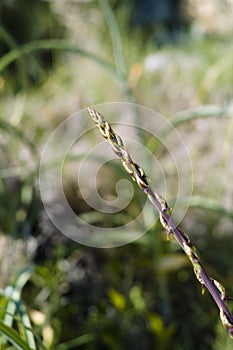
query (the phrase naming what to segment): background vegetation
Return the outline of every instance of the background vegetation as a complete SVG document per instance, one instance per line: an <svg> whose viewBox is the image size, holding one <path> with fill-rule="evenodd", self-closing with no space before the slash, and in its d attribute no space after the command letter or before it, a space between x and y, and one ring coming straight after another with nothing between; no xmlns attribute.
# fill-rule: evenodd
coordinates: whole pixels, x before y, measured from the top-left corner
<svg viewBox="0 0 233 350"><path fill-rule="evenodd" d="M201 349L223 350L232 348L232 342L221 325L217 309L208 293L203 296L188 261L174 242L167 242L161 227L156 225L139 240L119 248L99 249L83 246L67 239L55 229L47 217L40 199L38 185L38 172L41 152L48 138L55 127L73 113L87 105L113 101L135 102L155 109L172 121L182 135L191 155L194 169L192 202L182 224L200 251L203 262L212 276L221 281L231 296L233 292L233 246L232 242L233 222L233 156L232 137L233 133L232 90L233 81L232 58L233 48L231 18L233 6L231 1L189 2L181 7L173 22L178 24L167 31L167 22L159 19L153 26L139 25L135 21L135 2L98 0L94 1L41 1L20 0L0 3L1 20L0 37L0 92L1 96L0 119L0 168L0 311L1 349L114 349ZM66 195L76 212L85 214L92 221L91 209L78 194L78 182L72 176L66 179ZM131 209L123 213L129 218L141 209L143 198L136 190ZM122 177L120 165L109 169L113 178ZM114 193L114 183L105 189ZM160 162L166 161L165 156L160 152ZM103 226L103 219L95 223ZM108 218L110 226L116 224ZM91 148L94 140L89 139Z"/></svg>

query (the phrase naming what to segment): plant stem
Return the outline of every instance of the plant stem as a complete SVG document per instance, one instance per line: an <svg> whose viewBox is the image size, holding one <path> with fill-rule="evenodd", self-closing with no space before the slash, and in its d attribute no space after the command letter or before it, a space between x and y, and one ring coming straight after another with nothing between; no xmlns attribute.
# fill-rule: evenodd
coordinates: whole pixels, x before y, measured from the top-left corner
<svg viewBox="0 0 233 350"><path fill-rule="evenodd" d="M206 287L220 310L220 316L222 324L228 331L229 335L233 338L233 316L226 303L226 300L233 300L226 295L225 288L217 281L209 276L200 260L195 247L191 242L189 238L175 223L172 219L170 214L171 210L164 198L152 190L152 189L148 183L148 179L143 169L138 164L134 163L130 155L125 149L122 139L112 128L110 124L106 121L102 115L91 107L86 108L91 117L98 127L103 137L109 141L115 154L120 158L125 170L129 173L132 178L144 192L152 203L158 210L160 215L160 221L166 232L168 239L172 233L175 238L190 260L193 266L193 269L196 277L202 286L202 294Z"/></svg>

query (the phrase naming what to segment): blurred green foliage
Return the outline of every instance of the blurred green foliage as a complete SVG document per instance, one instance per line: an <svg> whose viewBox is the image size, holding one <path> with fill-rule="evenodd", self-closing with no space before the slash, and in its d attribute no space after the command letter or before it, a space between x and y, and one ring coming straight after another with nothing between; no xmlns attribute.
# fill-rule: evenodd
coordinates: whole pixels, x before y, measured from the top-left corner
<svg viewBox="0 0 233 350"><path fill-rule="evenodd" d="M40 39L60 39L64 37L64 26L57 15L51 9L49 2L41 0L34 1L32 0L14 0L12 1L2 1L0 5L0 17L1 21L0 36L0 55L1 57L12 49L15 49L26 43ZM27 55L13 63L3 71L3 78L7 80L7 89L11 92L15 92L28 89L36 85L38 86L46 80L58 57L52 49L45 52L40 51L33 55Z"/></svg>
<svg viewBox="0 0 233 350"><path fill-rule="evenodd" d="M207 292L203 297L188 260L173 241L167 243L164 232L156 225L137 241L119 248L104 250L81 246L65 238L51 225L43 209L39 194L38 173L41 150L54 128L70 114L86 105L114 100L135 101L159 110L164 114L172 115L183 109L187 109L183 121L178 117L173 119L182 135L193 142L192 154L195 168L195 189L198 193L182 223L200 249L203 261L211 275L218 279L232 293L233 248L232 241L232 207L226 209L224 201L228 193L232 194L232 182L229 176L232 162L232 110L228 108L232 100L232 39L227 37L196 36L190 32L177 46L166 45L161 49L155 48L153 40L145 40L140 30L128 33L126 18L130 18L125 6L112 10L107 0L88 2L68 2L16 0L0 4L1 21L0 36L1 67L0 86L1 99L0 138L1 165L0 191L0 258L1 268L0 283L1 349L12 349L11 343L17 343L19 348L33 348L35 342L38 348L65 350L70 349L128 349L221 350L230 349L232 345L220 323L217 309ZM198 177L204 164L212 164L210 160L219 131L210 136L210 125L217 113L219 118L227 117L227 129L224 135L223 157L220 166L213 172L211 181L206 181L205 176ZM66 195L73 209L90 220L96 220L92 209L77 194L78 185L71 176L67 181ZM142 209L142 196L137 192L127 212L107 223L111 226L124 222ZM122 178L120 167L110 165L108 170L112 178ZM202 104L214 104L227 109L224 113L221 109L202 109ZM156 154L160 148L150 140L144 140ZM200 134L207 124L207 133L200 141ZM18 299L11 296L9 290L18 292ZM34 270L21 269L27 265L35 266ZM11 323L3 322L8 314ZM197 122L208 116L202 125ZM161 151L161 163L166 159ZM196 114L188 109L197 108ZM220 188L217 196L215 184ZM92 148L94 140L88 140ZM200 151L200 143L205 151ZM27 337L29 331L32 337Z"/></svg>

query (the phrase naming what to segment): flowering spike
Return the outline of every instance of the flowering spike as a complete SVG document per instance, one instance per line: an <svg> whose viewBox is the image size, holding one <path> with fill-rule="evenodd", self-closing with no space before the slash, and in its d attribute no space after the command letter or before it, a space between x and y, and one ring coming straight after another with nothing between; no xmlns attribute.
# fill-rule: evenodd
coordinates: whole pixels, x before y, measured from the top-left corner
<svg viewBox="0 0 233 350"><path fill-rule="evenodd" d="M120 158L125 169L133 179L144 192L152 203L159 210L161 224L165 230L168 238L172 232L175 238L190 260L193 266L193 269L197 279L201 283L202 289L202 295L207 288L217 305L220 311L220 318L224 327L228 330L229 335L233 338L233 316L225 302L227 300L233 300L233 298L226 296L225 288L220 283L209 276L200 260L195 248L186 233L183 232L173 221L170 214L170 209L164 198L152 190L148 183L148 178L143 169L138 164L134 163L129 154L125 149L121 137L115 133L111 126L100 113L96 111L91 107L86 108L91 117L98 127L103 137L109 141L115 154Z"/></svg>

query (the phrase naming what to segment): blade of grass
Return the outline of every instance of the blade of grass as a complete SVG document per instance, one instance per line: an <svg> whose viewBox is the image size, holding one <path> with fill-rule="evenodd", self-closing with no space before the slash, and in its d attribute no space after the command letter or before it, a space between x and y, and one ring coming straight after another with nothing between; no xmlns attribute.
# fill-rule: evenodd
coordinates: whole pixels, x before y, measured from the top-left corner
<svg viewBox="0 0 233 350"><path fill-rule="evenodd" d="M17 311L19 314L21 318L21 322L22 328L28 344L31 349L36 350L36 345L32 328L30 320L22 304L20 299L16 300L15 301L15 302L17 306ZM33 271L33 267L29 266L24 269L20 274L16 281L14 289L18 292L20 298L21 294L23 288L30 278Z"/></svg>
<svg viewBox="0 0 233 350"><path fill-rule="evenodd" d="M7 45L10 49L14 49L17 48L17 44L15 40L14 39L5 28L4 28L2 24L0 27L0 37ZM25 72L25 65L23 60L22 59L18 59L20 60L16 63L18 68L21 80L22 86L26 89L28 85L27 82L27 80Z"/></svg>
<svg viewBox="0 0 233 350"><path fill-rule="evenodd" d="M127 71L126 70L126 66L124 57L123 52L121 37L117 21L110 5L109 4L108 0L98 0L98 3L104 15L109 31L111 38L112 43L114 60L117 74L125 79Z"/></svg>
<svg viewBox="0 0 233 350"><path fill-rule="evenodd" d="M110 5L108 0L98 0L99 5L104 15L107 24L111 39L112 43L113 53L116 70L116 74L117 74L123 86L125 92L129 101L133 103L131 107L135 115L136 121L139 125L140 117L140 112L135 104L136 100L131 88L129 85L127 75L128 74L124 56L122 43L119 26L113 11ZM144 143L145 139L144 139L142 131L138 128L137 133L141 142Z"/></svg>
<svg viewBox="0 0 233 350"><path fill-rule="evenodd" d="M30 320L24 309L20 300L21 294L23 288L30 278L32 273L33 269L32 267L26 267L20 274L16 281L14 286L10 286L6 288L5 292L5 296L9 298L7 305L3 323L10 327L14 326L13 325L14 319L16 312L20 315L21 321L17 323L22 329L27 342L30 348L34 350L36 349L36 345L32 329Z"/></svg>
<svg viewBox="0 0 233 350"><path fill-rule="evenodd" d="M19 329L22 329L22 333L23 337L25 337L27 343L30 348L30 349L35 350L37 349L33 331L30 319L25 311L25 309L20 301L17 304L17 312L20 314L21 320L18 324Z"/></svg>
<svg viewBox="0 0 233 350"><path fill-rule="evenodd" d="M94 337L93 335L88 333L89 334L85 334L79 337L63 343L59 344L56 346L56 350L66 350L72 348L81 346L91 342L92 340L93 342Z"/></svg>
<svg viewBox="0 0 233 350"><path fill-rule="evenodd" d="M226 209L217 201L215 199L201 196L195 195L197 196L192 196L191 201L189 206L195 208L195 207L203 209L205 209L216 212L217 213L222 216L228 217L232 219L233 219L233 212Z"/></svg>
<svg viewBox="0 0 233 350"><path fill-rule="evenodd" d="M198 208L208 210L215 212L221 216L227 217L233 219L233 212L224 208L221 204L220 202L213 198L199 195L193 195L189 203L189 207L192 208ZM187 198L184 198L180 200L179 199L178 204L182 204L182 202L186 203ZM176 199L170 201L172 204L176 202Z"/></svg>
<svg viewBox="0 0 233 350"><path fill-rule="evenodd" d="M197 119L213 117L216 118L222 118L226 117L229 118L233 118L233 107L229 106L225 107L217 105L207 105L192 109L188 109L180 112L175 115L171 122L172 122L172 127L177 127L192 120L196 120ZM172 129L167 129L167 133L168 132Z"/></svg>
<svg viewBox="0 0 233 350"><path fill-rule="evenodd" d="M227 107L216 105L207 105L203 106L191 109L187 109L176 114L171 121L171 124L161 132L161 138L164 138L171 132L176 128L186 123L188 123L192 121L192 120L196 120L206 118L233 118L233 107L231 106L225 106ZM151 152L155 152L156 149L159 144L158 142L154 142L156 143L150 148Z"/></svg>
<svg viewBox="0 0 233 350"><path fill-rule="evenodd" d="M0 332L5 336L7 340L19 350L31 350L31 349L28 345L19 335L15 330L5 324L4 323L4 322L0 320Z"/></svg>
<svg viewBox="0 0 233 350"><path fill-rule="evenodd" d="M0 72L4 69L11 63L18 59L22 56L32 52L43 50L55 50L79 55L90 59L105 69L118 80L122 82L122 79L116 72L113 66L109 63L100 57L88 51L77 46L72 45L67 43L67 41L61 40L57 40L38 40L27 43L19 47L12 50L3 56L0 60Z"/></svg>

